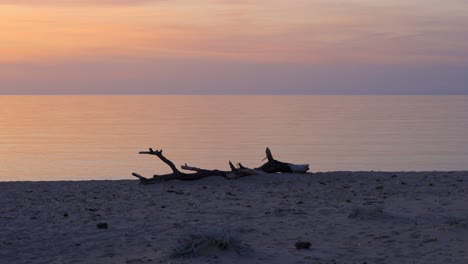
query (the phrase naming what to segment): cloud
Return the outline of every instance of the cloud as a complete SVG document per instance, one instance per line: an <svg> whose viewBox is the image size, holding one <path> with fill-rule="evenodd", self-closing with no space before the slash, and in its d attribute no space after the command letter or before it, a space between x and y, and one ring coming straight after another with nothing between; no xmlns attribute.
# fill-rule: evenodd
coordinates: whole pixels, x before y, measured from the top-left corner
<svg viewBox="0 0 468 264"><path fill-rule="evenodd" d="M139 5L153 3L163 2L168 0L0 0L0 5L6 5L29 6L46 6L50 5L57 6L90 6L121 5L125 6L132 5Z"/></svg>
<svg viewBox="0 0 468 264"><path fill-rule="evenodd" d="M276 1L269 4L266 0L244 1L223 0L225 1L205 0L196 3L185 0L172 0L160 5L138 6L132 5L154 2L147 0L134 1L126 0L104 0L99 3L119 5L114 8L104 8L65 6L46 7L42 8L26 6L15 7L7 6L0 8L0 16L4 20L0 25L0 62L5 62L65 59L71 61L88 56L93 57L103 55L115 56L152 57L170 56L174 57L215 58L256 62L287 63L293 62L306 63L370 62L375 63L419 63L458 62L468 60L468 46L462 45L468 41L468 19L453 12L448 16L445 12L429 9L404 9L400 5L383 7L363 3L357 0L345 3L319 0ZM95 3L89 0L23 0L23 2L48 3Z"/></svg>

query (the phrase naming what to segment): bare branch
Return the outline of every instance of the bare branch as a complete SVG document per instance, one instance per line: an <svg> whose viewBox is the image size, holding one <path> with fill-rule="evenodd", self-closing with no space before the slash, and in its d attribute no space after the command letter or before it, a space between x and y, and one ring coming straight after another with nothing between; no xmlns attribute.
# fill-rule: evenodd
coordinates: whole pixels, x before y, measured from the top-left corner
<svg viewBox="0 0 468 264"><path fill-rule="evenodd" d="M269 148L267 147L265 152L266 152L267 157L265 157L269 160L267 161L270 162L274 161L274 159L271 152Z"/></svg>
<svg viewBox="0 0 468 264"><path fill-rule="evenodd" d="M247 169L249 168L245 167L240 163L238 163L239 170L240 169Z"/></svg>
<svg viewBox="0 0 468 264"><path fill-rule="evenodd" d="M231 161L229 161L229 165L232 172L233 170L233 172L237 170L237 168L233 165Z"/></svg>
<svg viewBox="0 0 468 264"><path fill-rule="evenodd" d="M155 151L151 148L149 148L149 151L138 152L140 153L138 154L143 154L154 155L156 156L165 163L172 169L173 173L179 174L181 173L177 168L172 161L168 160L162 153L162 150L157 150Z"/></svg>
<svg viewBox="0 0 468 264"><path fill-rule="evenodd" d="M182 165L181 168L185 170L200 172L201 171L207 171L203 169L201 169L196 167L188 166L186 162L185 165Z"/></svg>

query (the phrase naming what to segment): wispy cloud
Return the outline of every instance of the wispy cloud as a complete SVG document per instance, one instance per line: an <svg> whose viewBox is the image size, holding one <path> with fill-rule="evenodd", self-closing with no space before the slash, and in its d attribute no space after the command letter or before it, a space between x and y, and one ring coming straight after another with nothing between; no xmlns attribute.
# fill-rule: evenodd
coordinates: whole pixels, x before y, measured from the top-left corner
<svg viewBox="0 0 468 264"><path fill-rule="evenodd" d="M45 6L49 5L66 6L80 6L85 5L89 6L112 5L139 5L143 4L163 2L169 0L0 0L0 5L9 5L32 6Z"/></svg>
<svg viewBox="0 0 468 264"><path fill-rule="evenodd" d="M356 0L344 3L339 1L307 0L288 1L278 0L273 3L265 0L247 1L219 1L207 0L195 3L181 0L158 5L140 6L136 5L122 6L118 4L148 3L153 1L106 0L99 3L117 4L111 8L96 8L88 6L43 7L39 6L0 6L0 14L3 20L0 26L0 60L5 61L68 58L73 59L89 56L107 55L145 57L158 57L162 56L212 58L253 61L312 63L334 63L352 61L379 63L410 63L457 62L465 60L468 49L465 44L468 40L468 17L460 15L468 6L461 4L457 8L445 6L439 11L421 4L418 9L406 9L407 4L396 1L391 5L374 2L370 4L365 0ZM49 0L49 3L87 3L92 1L82 0ZM40 1L24 0L24 3Z"/></svg>

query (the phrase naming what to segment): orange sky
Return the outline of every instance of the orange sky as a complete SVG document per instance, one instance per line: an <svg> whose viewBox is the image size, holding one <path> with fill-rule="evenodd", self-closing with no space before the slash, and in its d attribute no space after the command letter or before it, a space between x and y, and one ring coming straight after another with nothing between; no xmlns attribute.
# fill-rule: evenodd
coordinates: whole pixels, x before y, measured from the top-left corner
<svg viewBox="0 0 468 264"><path fill-rule="evenodd" d="M27 69L14 69L7 65L45 65L56 64L79 65L84 62L97 60L101 63L112 63L116 60L132 63L144 60L153 60L147 67L158 67L158 60L182 59L230 61L244 63L279 64L336 64L359 63L384 65L465 64L468 59L468 2L459 0L440 1L436 0L393 1L365 0L274 0L203 0L199 1L165 0L153 1L109 0L103 1L77 0L0 0L0 66L0 78L10 78L9 85L15 84L14 76L28 77Z"/></svg>

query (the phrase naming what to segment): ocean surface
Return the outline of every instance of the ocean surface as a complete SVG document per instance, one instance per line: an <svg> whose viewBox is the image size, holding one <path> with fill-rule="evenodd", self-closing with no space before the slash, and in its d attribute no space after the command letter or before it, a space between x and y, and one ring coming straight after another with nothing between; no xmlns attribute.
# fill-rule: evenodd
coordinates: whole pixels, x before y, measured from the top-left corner
<svg viewBox="0 0 468 264"><path fill-rule="evenodd" d="M197 167L227 169L229 160L253 167L261 165L265 148L270 147L276 159L285 161L311 164L311 171L360 170L407 171L412 170L468 170L468 96L0 96L0 181L31 180L133 179L131 172L137 172L145 176L169 172L167 166L153 156L137 154L149 147L164 150L164 154L178 165L186 164Z"/></svg>

